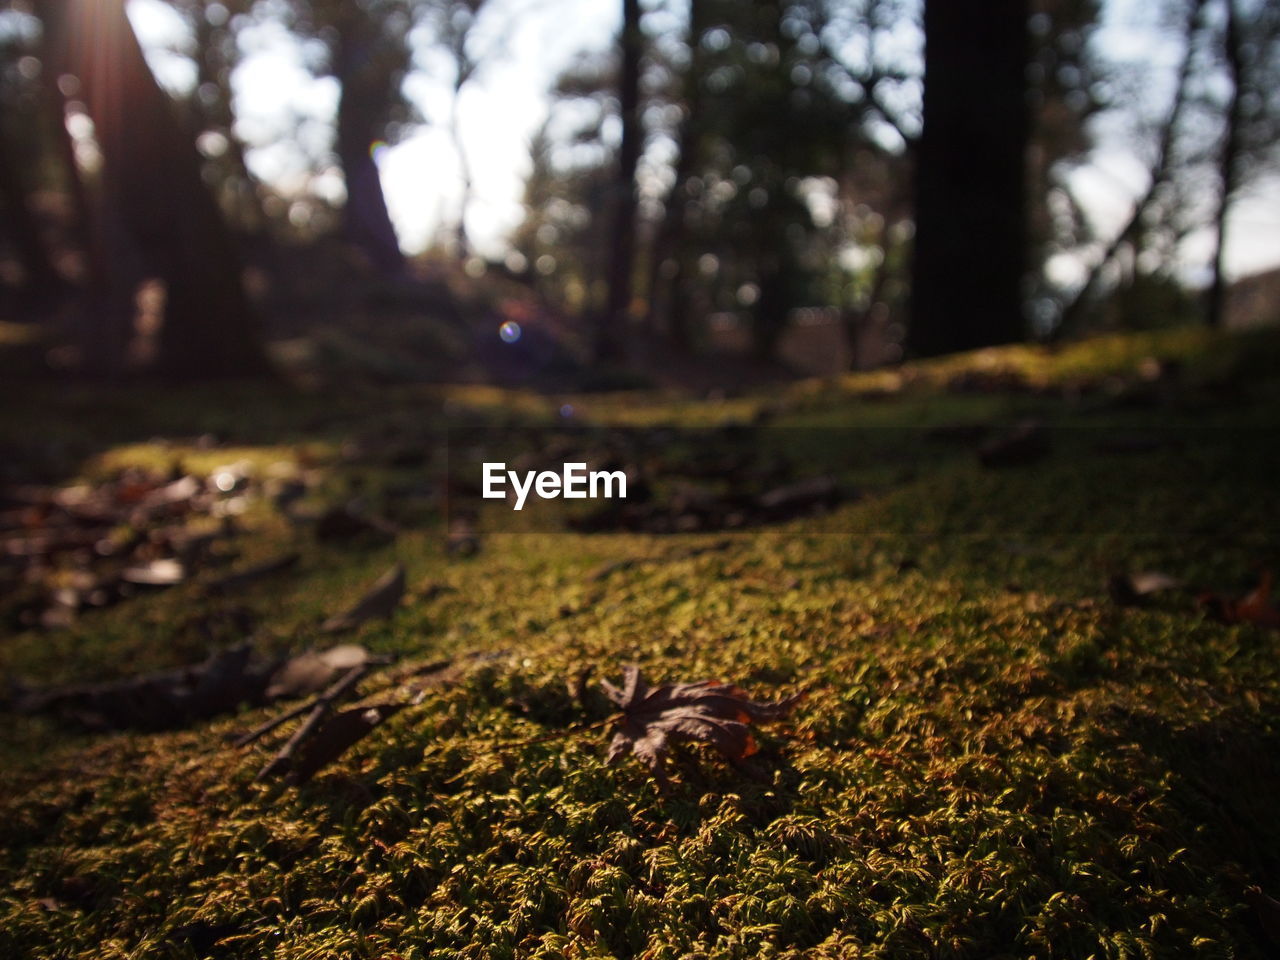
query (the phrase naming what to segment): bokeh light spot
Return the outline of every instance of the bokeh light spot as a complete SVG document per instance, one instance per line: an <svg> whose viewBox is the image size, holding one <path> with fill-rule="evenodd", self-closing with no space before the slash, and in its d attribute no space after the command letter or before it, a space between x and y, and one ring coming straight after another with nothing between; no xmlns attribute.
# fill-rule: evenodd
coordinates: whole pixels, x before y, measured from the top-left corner
<svg viewBox="0 0 1280 960"><path fill-rule="evenodd" d="M521 326L515 321L508 320L499 326L499 336L505 343L512 344L518 341L522 334Z"/></svg>

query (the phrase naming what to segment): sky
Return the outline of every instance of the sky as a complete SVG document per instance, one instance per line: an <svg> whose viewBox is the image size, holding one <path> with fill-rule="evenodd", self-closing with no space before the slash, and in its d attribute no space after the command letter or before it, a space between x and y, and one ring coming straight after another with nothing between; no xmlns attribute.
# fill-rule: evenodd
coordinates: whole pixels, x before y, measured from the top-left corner
<svg viewBox="0 0 1280 960"><path fill-rule="evenodd" d="M461 134L473 177L474 196L467 213L468 234L481 253L499 258L508 250L507 235L521 221L524 178L530 169L529 143L548 113L547 91L557 73L580 51L605 49L617 28L620 4L593 0L493 0L490 20L479 22L477 40L485 39L514 10L524 11L499 55L488 58L461 98ZM331 78L315 78L306 67L303 50L279 24L268 23L245 32L245 60L233 78L238 134L250 145L249 162L255 173L285 191L303 191L311 171L308 155L325 155L339 90ZM440 231L450 230L458 215L460 179L457 157L446 130L452 105L445 78L426 69L411 75L404 91L427 122L377 155L385 193L403 247L411 253L424 249ZM1101 237L1109 237L1128 217L1134 199L1145 188L1145 168L1122 131L1101 128L1090 162L1071 173L1071 183ZM1227 252L1228 272L1237 277L1280 265L1280 178L1274 178L1241 197L1230 219ZM1159 37L1149 5L1139 0L1108 0L1097 40L1108 57L1123 62L1168 64L1171 73L1180 51ZM194 72L178 53L189 41L182 20L160 0L130 0L129 12L157 75L172 89L190 88ZM1181 272L1192 282L1204 281L1213 236L1206 231L1188 237L1182 251ZM1050 264L1054 278L1069 283L1084 273L1084 260L1068 255ZM330 168L309 188L341 197L339 171ZM291 135L279 143L284 123L294 124ZM1154 99L1172 93L1156 89L1148 91Z"/></svg>

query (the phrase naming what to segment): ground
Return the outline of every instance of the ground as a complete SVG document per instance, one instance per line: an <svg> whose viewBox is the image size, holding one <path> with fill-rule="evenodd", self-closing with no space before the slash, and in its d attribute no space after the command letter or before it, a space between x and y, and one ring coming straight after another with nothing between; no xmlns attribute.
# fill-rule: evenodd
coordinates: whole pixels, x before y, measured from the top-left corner
<svg viewBox="0 0 1280 960"><path fill-rule="evenodd" d="M300 787L253 780L270 751L226 742L282 707L249 708L163 732L87 731L48 713L6 713L0 732L0 952L5 957L477 957L1268 957L1280 947L1280 827L1272 802L1280 783L1280 631L1231 617L1232 603L1280 563L1274 479L1280 422L1280 337L1266 332L1228 338L1196 330L1100 340L1056 350L1012 348L906 368L697 400L675 395L546 396L476 387L293 392L284 387L110 389L29 383L9 397L0 429L7 483L105 482L129 466L203 474L232 462L248 477L307 476L301 513L353 498L401 528L393 542L323 544L261 495L238 516L232 570L297 549L299 564L229 597L206 596L207 574L43 631L17 625L0 640L0 670L28 687L119 677L195 661L248 632L268 654L328 645L316 624L351 603L396 560L407 568L408 595L389 620L366 623L351 639L400 660L363 681L362 697L389 697L411 666L450 658L458 671ZM734 532L630 533L511 532L507 507L488 503L478 516L479 551L451 551L438 525L429 459L412 455L449 423L486 424L509 440L569 415L577 422L689 426L765 422L796 479L835 447L846 500L828 511ZM679 750L666 791L634 757L606 766L608 708L595 685L632 663L653 683L726 679L761 701L805 694L788 720L758 728L759 755L737 766L696 745ZM979 460L973 443L1029 416L1046 425L1033 447ZM1190 586L1133 598L1108 580L1158 570ZM583 697L565 685L594 668Z"/></svg>

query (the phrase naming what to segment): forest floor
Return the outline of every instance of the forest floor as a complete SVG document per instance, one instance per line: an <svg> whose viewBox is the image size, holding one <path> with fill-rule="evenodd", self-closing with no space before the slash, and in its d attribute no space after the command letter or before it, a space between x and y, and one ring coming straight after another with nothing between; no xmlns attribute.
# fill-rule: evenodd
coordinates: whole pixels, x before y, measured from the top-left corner
<svg viewBox="0 0 1280 960"><path fill-rule="evenodd" d="M1053 351L1022 347L710 400L652 393L557 397L476 387L294 392L281 387L118 390L25 382L4 400L0 677L0 956L76 958L773 957L1269 957L1280 951L1280 613L1252 588L1280 563L1280 336L1181 331L1095 340ZM341 715L365 735L344 751L333 745L306 782L256 776L300 719L243 748L229 741L306 698L185 714L172 706L186 679L155 672L194 664L249 637L263 660L353 642L376 658ZM637 756L606 765L612 713L597 681L618 683L631 664L652 684L721 679L768 703L803 694L785 719L753 727L759 752L684 743L672 749L665 789ZM651 501L632 512L579 513L579 532L475 498L462 453L539 448L550 463L580 445L652 477ZM406 585L333 634L321 628L397 563ZM446 427L465 432L445 482L439 440Z"/></svg>

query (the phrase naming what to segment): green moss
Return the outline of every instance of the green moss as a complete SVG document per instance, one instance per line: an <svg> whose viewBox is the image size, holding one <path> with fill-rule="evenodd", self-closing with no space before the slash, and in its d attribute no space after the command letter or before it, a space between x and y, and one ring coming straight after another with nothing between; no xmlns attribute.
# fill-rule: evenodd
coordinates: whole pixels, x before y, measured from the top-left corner
<svg viewBox="0 0 1280 960"><path fill-rule="evenodd" d="M832 515L729 538L724 549L692 551L719 538L489 534L476 558L453 558L430 527L373 550L318 545L265 508L246 516L242 563L301 548L299 568L227 600L200 600L199 583L122 604L60 633L10 635L0 646L0 667L36 682L119 675L203 655L185 620L241 604L258 618L257 641L274 651L320 643L314 628L397 559L408 567L410 588L427 580L454 587L362 629L358 640L414 660L481 651L495 655L387 723L307 786L284 791L250 782L262 759L224 746L224 737L266 717L258 710L169 734L76 735L42 718L8 718L0 737L0 956L325 958L376 957L1266 957L1275 951L1241 897L1249 884L1280 892L1280 832L1268 802L1279 786L1280 661L1275 632L1207 622L1187 596L1122 610L1105 597L1113 569L1161 568L1199 584L1244 588L1258 566L1278 566L1272 472L1239 436L1275 437L1276 375L1244 359L1273 344L1175 332L1046 352L1013 347L998 356L1049 384L1125 371L1150 354L1185 357L1192 387L1234 369L1245 396L1173 408L1189 440L1137 456L1099 456L1095 429L1167 430L1170 407L1092 405L1018 392L952 396L938 389L966 360L890 403L857 398L871 381L846 381L718 406L618 398L579 400L597 418L712 423L776 401L783 426L929 425L1039 413L1055 418L1054 452L1039 464L985 471L966 449L925 447L918 431L895 434L848 463L848 478L871 492ZM810 689L791 723L760 731L761 764L752 777L692 747L676 764L680 782L662 795L636 762L604 766L604 732L511 746L598 717L573 703L564 683L586 665L611 678L634 662L654 681L723 677L764 698ZM446 394L282 400L262 422L235 422L243 395L190 401L241 455L267 465L314 444L332 452L348 434L410 428L440 406L492 416L550 416L553 401L472 389ZM71 424L57 398L43 412L84 455L72 468L87 473L188 448L120 445L199 426L121 395L102 402L133 425L113 421L110 444ZM309 454L333 491L393 484L391 469ZM598 580L601 564L637 559Z"/></svg>

